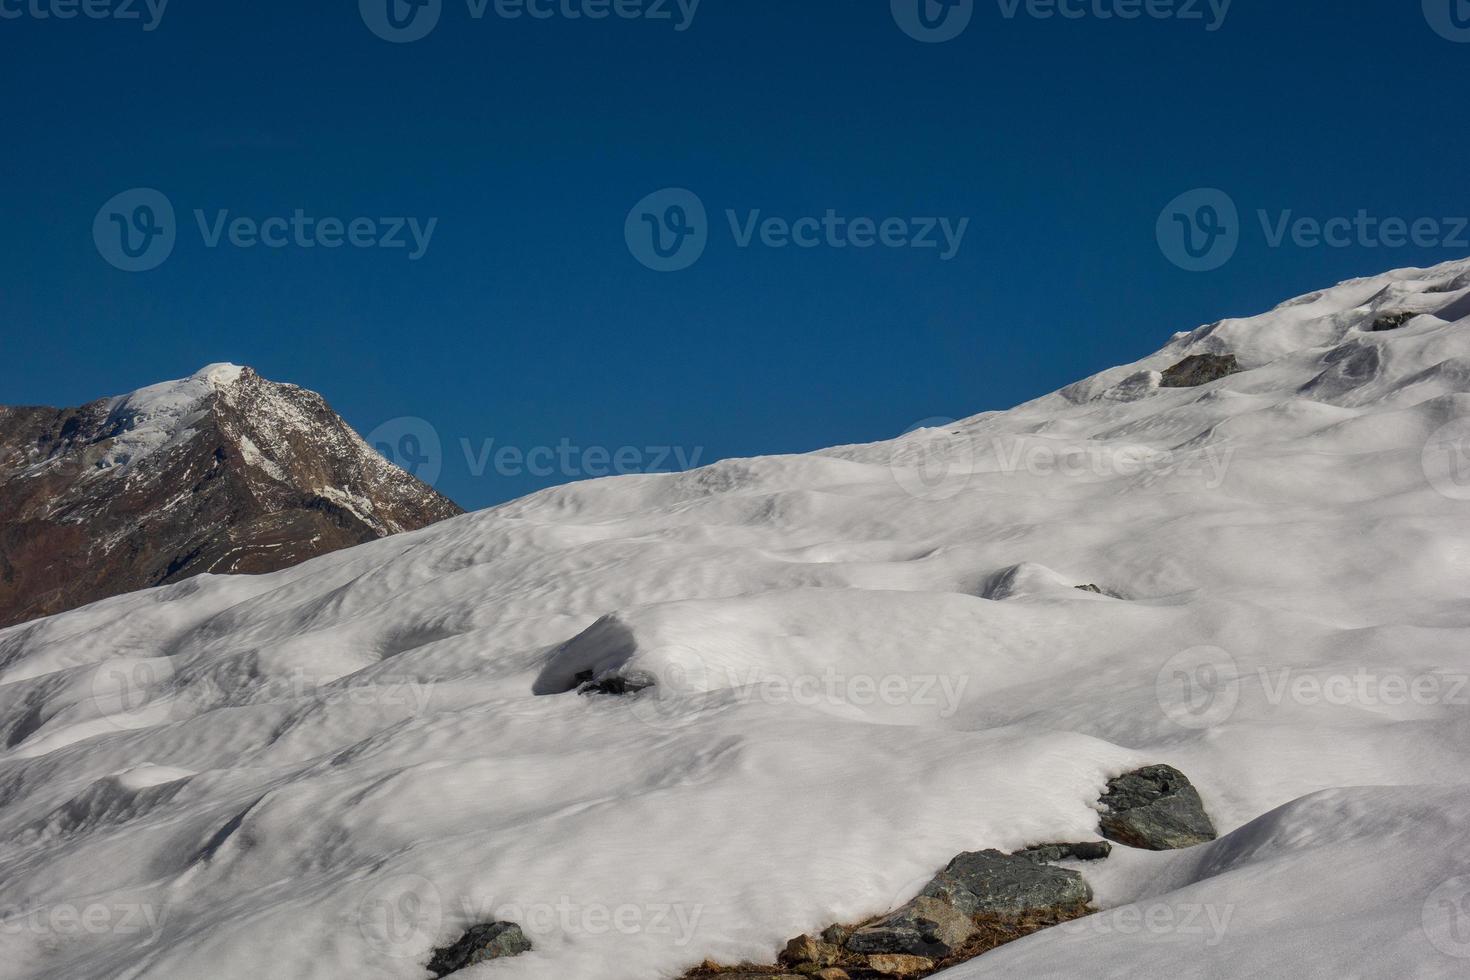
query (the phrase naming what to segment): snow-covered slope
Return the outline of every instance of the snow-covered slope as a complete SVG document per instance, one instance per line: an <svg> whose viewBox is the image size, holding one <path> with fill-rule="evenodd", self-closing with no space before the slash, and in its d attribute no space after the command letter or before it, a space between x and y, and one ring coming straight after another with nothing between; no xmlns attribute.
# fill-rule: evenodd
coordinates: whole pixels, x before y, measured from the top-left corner
<svg viewBox="0 0 1470 980"><path fill-rule="evenodd" d="M1455 977L1470 969L1470 466L1470 262L1346 283L1252 319L1224 321L1177 337L1160 353L1020 407L881 443L803 456L726 461L696 472L580 483L255 578L203 577L0 632L0 903L12 911L0 936L0 972L12 977L423 978L431 949L494 917L522 922L536 951L465 972L464 977L637 980L674 976L705 959L770 961L786 937L883 911L906 899L958 851L1095 837L1097 799L1109 778L1141 764L1169 762L1192 776L1224 837L1199 849L1159 854L1122 849L1087 873L1107 911L1019 942L951 971L954 977ZM1243 371L1200 388L1161 388L1161 372L1191 354L1235 354ZM588 673L658 684L637 697L578 696Z"/></svg>

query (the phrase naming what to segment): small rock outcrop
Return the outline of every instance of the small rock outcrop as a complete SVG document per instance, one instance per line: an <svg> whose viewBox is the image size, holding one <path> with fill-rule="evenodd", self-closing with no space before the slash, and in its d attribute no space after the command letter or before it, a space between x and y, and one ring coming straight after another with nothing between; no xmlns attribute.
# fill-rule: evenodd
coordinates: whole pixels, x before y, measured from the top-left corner
<svg viewBox="0 0 1470 980"><path fill-rule="evenodd" d="M1053 863L1066 860L1085 861L1094 861L1103 860L1110 856L1113 846L1105 841L1094 842L1069 843L1038 845L1019 852L1021 856L1040 863Z"/></svg>
<svg viewBox="0 0 1470 980"><path fill-rule="evenodd" d="M978 930L971 913L962 911L946 899L924 894L887 916L853 933L844 947L850 952L860 954L899 954L935 960L943 960L955 954Z"/></svg>
<svg viewBox="0 0 1470 980"><path fill-rule="evenodd" d="M1240 372L1242 370L1235 355L1199 354L1187 357L1163 372L1160 386L1167 388L1181 388L1198 387Z"/></svg>
<svg viewBox="0 0 1470 980"><path fill-rule="evenodd" d="M517 956L533 949L533 945L517 924L505 922L495 922L471 927L456 943L436 950L427 967L437 977L444 977L479 963L502 958Z"/></svg>
<svg viewBox="0 0 1470 980"><path fill-rule="evenodd" d="M1218 834L1197 790L1183 773L1169 765L1153 765L1118 777L1110 781L1100 803L1102 807L1101 828L1105 838L1128 846L1155 851L1187 848L1215 840Z"/></svg>
<svg viewBox="0 0 1470 980"><path fill-rule="evenodd" d="M1400 329L1420 314L1406 311L1387 314L1378 317L1369 328L1369 332L1386 332Z"/></svg>
<svg viewBox="0 0 1470 980"><path fill-rule="evenodd" d="M873 971L886 977L917 977L925 975L933 971L937 964L932 960L926 958L901 954L878 954L868 957L868 968Z"/></svg>
<svg viewBox="0 0 1470 980"><path fill-rule="evenodd" d="M842 951L839 946L820 941L808 935L803 935L790 941L778 960L780 964L787 966L810 964L820 968L836 965L842 959Z"/></svg>
<svg viewBox="0 0 1470 980"><path fill-rule="evenodd" d="M577 693L584 696L591 695L625 696L637 694L657 685L654 679L637 673L629 676L611 675L599 680L595 679L595 671L580 671L575 678L578 684Z"/></svg>

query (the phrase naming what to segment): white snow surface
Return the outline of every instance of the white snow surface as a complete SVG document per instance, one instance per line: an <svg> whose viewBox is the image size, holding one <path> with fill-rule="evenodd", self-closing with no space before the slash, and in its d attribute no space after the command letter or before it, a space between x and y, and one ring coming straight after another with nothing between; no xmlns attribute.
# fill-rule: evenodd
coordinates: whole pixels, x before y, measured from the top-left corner
<svg viewBox="0 0 1470 980"><path fill-rule="evenodd" d="M261 577L198 577L0 632L0 976L17 978L424 979L431 949L494 917L522 922L536 950L462 972L468 980L670 979L704 959L771 961L789 936L882 912L908 898L958 851L1098 838L1097 800L1109 778L1146 763L1172 763L1194 779L1223 838L1171 854L1118 848L1107 862L1082 866L1104 910L956 967L947 977L1461 977L1470 973L1470 495L1470 261L1349 282L1252 317L1181 333L1161 352L1017 408L884 442L800 456L725 461L695 472L578 483ZM1160 372L1188 354L1234 352L1245 371L1195 390L1159 388ZM659 682L635 697L577 695L585 672ZM1398 331L1367 332L1382 315L1422 312ZM188 401L164 391L147 397L156 416Z"/></svg>
<svg viewBox="0 0 1470 980"><path fill-rule="evenodd" d="M154 385L111 399L108 404L108 424L116 434L107 454L99 463L99 471L113 475L125 472L128 467L164 448L186 442L194 436L191 426L206 414L215 393L237 382L245 369L234 364L219 363L206 366L187 378Z"/></svg>

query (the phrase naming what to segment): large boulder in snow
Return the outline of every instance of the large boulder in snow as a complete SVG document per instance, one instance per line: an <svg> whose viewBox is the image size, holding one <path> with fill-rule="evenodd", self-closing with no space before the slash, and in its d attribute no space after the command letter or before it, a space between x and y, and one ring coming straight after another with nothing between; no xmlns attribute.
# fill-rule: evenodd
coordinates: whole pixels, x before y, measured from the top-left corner
<svg viewBox="0 0 1470 980"><path fill-rule="evenodd" d="M518 925L506 921L472 926L457 943L436 950L427 968L437 977L444 977L479 963L502 958L516 956L531 950L533 945Z"/></svg>
<svg viewBox="0 0 1470 980"><path fill-rule="evenodd" d="M880 920L853 932L845 946L853 953L894 953L943 960L954 954L978 931L975 916L1017 918L1040 913L1071 911L1086 905L1093 898L1091 889L1077 872L1046 865L1023 854L1009 855L993 850L960 854L926 886L916 899Z"/></svg>
<svg viewBox="0 0 1470 980"><path fill-rule="evenodd" d="M1160 387L1169 388L1179 388L1198 387L1237 373L1242 370L1235 355L1199 354L1188 357L1164 371L1160 383Z"/></svg>
<svg viewBox="0 0 1470 980"><path fill-rule="evenodd" d="M1170 850L1190 847L1216 839L1218 835L1197 791L1183 773L1169 765L1154 765L1119 776L1109 782L1107 791L1100 800L1103 808L1101 822L1103 836L1128 846L1150 850Z"/></svg>
<svg viewBox="0 0 1470 980"><path fill-rule="evenodd" d="M962 853L923 890L922 895L943 899L966 914L1023 915L1029 913L1086 904L1093 898L1091 889L1077 872L1041 864L1021 855L1009 855L993 850Z"/></svg>

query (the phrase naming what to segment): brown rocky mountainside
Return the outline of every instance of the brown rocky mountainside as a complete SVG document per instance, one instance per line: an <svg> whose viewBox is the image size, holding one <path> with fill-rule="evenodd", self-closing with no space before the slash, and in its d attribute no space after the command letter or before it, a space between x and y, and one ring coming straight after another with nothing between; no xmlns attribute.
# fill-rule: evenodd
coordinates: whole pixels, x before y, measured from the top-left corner
<svg viewBox="0 0 1470 980"><path fill-rule="evenodd" d="M374 452L315 392L266 380L248 368L215 364L188 378L70 409L0 407L0 628L119 594L174 582L202 573L259 573L281 569L313 557L461 514L460 507Z"/></svg>

